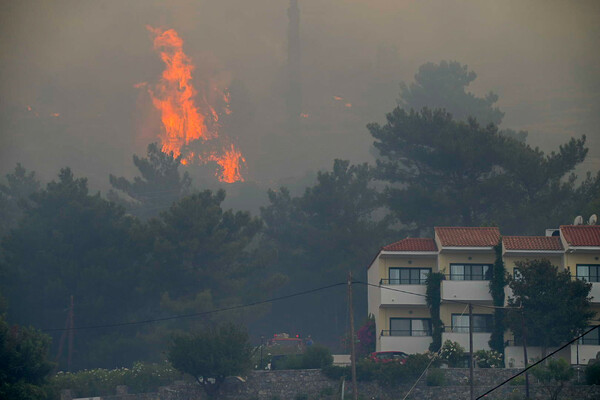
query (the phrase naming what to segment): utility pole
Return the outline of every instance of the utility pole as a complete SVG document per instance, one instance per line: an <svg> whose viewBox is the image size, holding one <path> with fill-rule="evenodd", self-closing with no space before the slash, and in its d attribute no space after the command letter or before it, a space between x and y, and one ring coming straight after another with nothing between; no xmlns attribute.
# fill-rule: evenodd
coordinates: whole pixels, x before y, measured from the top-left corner
<svg viewBox="0 0 600 400"><path fill-rule="evenodd" d="M353 400L358 400L358 394L356 372L356 357L355 348L354 325L353 305L352 294L352 272L350 271L348 275L348 300L350 319L350 331L351 353L351 369L352 373L353 395Z"/></svg>
<svg viewBox="0 0 600 400"><path fill-rule="evenodd" d="M528 366L527 345L527 335L523 309L521 305L521 312L522 334L523 344L524 362L524 366L526 370ZM525 372L525 383L526 399L530 399L529 383L529 379L528 372Z"/></svg>
<svg viewBox="0 0 600 400"><path fill-rule="evenodd" d="M72 359L73 348L74 330L74 298L71 294L70 303L69 317L70 323L68 347L68 352L67 367L68 371L71 371Z"/></svg>
<svg viewBox="0 0 600 400"><path fill-rule="evenodd" d="M468 303L469 317L469 349L470 353L469 362L469 372L470 394L470 400L474 400L474 389L473 366L473 320L472 303Z"/></svg>

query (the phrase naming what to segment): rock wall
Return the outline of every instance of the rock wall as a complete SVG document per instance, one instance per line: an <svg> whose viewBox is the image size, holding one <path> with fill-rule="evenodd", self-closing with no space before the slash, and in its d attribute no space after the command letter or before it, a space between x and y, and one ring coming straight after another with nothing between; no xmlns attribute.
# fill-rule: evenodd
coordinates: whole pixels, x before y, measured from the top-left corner
<svg viewBox="0 0 600 400"><path fill-rule="evenodd" d="M219 400L298 400L337 399L340 392L340 382L328 379L318 370L288 370L286 371L252 371L245 381L229 377L220 390ZM468 369L445 369L445 386L433 387L427 386L424 377L406 399L433 400L466 400L470 398L468 379L469 373ZM161 388L158 393L136 394L126 394L126 389L120 388L121 393L114 396L103 397L102 400L207 400L198 384L179 382L175 385ZM360 398L366 400L401 400L410 389L410 385L399 385L392 387L382 387L374 382L359 382L358 389ZM514 369L476 369L474 373L474 392L477 397L519 371ZM561 398L588 400L600 399L600 386L591 386L571 384L562 391ZM486 396L486 399L523 399L524 385L516 386L508 384ZM544 388L531 379L531 399L547 399ZM351 399L351 382L345 382L346 399ZM71 400L69 396L64 396L62 400Z"/></svg>

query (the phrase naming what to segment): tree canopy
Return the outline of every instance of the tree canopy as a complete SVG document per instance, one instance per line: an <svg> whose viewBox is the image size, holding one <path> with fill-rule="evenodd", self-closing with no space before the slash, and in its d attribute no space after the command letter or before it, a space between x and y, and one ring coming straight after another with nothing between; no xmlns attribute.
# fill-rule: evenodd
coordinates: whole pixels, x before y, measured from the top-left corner
<svg viewBox="0 0 600 400"><path fill-rule="evenodd" d="M0 316L0 366L0 398L5 399L41 400L47 397L42 387L46 382L54 364L47 359L50 346L50 337L31 327L10 326L6 321L4 312Z"/></svg>
<svg viewBox="0 0 600 400"><path fill-rule="evenodd" d="M181 156L177 157L162 152L155 142L148 146L147 157L133 156L133 162L141 174L130 181L124 177L117 177L111 174L109 178L110 184L115 190L109 191L108 198L113 201L126 206L132 214L144 218L155 216L161 211L167 209L173 202L190 193L192 181L188 173L180 174L178 169L181 164Z"/></svg>
<svg viewBox="0 0 600 400"><path fill-rule="evenodd" d="M467 65L463 65L455 61L442 61L438 64L429 62L420 66L418 71L415 75L415 82L408 85L401 83L400 105L407 109L420 110L425 107L443 109L452 114L455 119L466 122L469 118L473 118L486 127L489 124L500 125L505 113L493 105L498 101L498 96L491 91L483 98L475 96L472 92L467 92L467 87L478 77L475 72L469 70Z"/></svg>
<svg viewBox="0 0 600 400"><path fill-rule="evenodd" d="M509 310L507 317L507 326L515 335L517 339L523 338L522 321L524 321L528 345L541 346L544 350L551 347L560 345L576 337L588 326L588 321L595 315L592 310L589 295L592 285L579 279L573 280L569 272L565 270L560 271L547 260L543 259L517 263L518 273L517 277L509 278L509 286L513 294L508 299L508 307L522 308L522 310Z"/></svg>
<svg viewBox="0 0 600 400"><path fill-rule="evenodd" d="M214 396L227 376L242 375L250 370L252 366L251 359L252 351L247 333L244 329L232 324L225 324L219 327L213 327L205 329L190 335L181 335L174 337L168 350L168 360L176 369L195 378L198 383L202 385L209 396Z"/></svg>
<svg viewBox="0 0 600 400"><path fill-rule="evenodd" d="M579 190L597 185L598 178L591 178L584 184L577 185L576 176L570 172L585 159L588 150L585 146L586 138L572 139L548 155L523 143L499 134L498 129L491 125L484 128L472 119L467 123L454 120L450 114L442 110L407 111L397 108L388 114L386 125L370 124L368 128L375 139L374 145L380 154L375 172L377 177L388 184L384 192L386 204L397 219L411 228L420 229L444 225L478 226L496 224L505 232L524 234L538 232L541 226L557 226L570 218L586 200L587 191Z"/></svg>
<svg viewBox="0 0 600 400"><path fill-rule="evenodd" d="M35 173L31 171L29 173L19 162L12 173L6 175L6 184L0 183L0 237L8 233L9 229L15 227L22 214L21 203L27 202L30 195L36 192L40 189L40 183L35 176Z"/></svg>

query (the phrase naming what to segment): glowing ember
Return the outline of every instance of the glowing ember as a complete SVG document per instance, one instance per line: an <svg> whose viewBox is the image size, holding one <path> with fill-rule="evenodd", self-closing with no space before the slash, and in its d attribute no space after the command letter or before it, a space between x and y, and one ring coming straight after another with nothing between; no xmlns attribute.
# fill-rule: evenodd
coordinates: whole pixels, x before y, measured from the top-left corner
<svg viewBox="0 0 600 400"><path fill-rule="evenodd" d="M345 107L350 108L352 107L352 104L351 103L347 103L346 102Z"/></svg>
<svg viewBox="0 0 600 400"><path fill-rule="evenodd" d="M187 165L195 161L202 163L212 161L217 163L222 169L219 180L230 183L244 180L241 175L241 163L246 163L240 151L235 149L233 145L229 147L217 146L223 148L222 152L213 152L208 156L196 155L187 147L191 144L195 144L211 140L219 139L220 119L220 113L208 101L213 98L212 93L201 93L199 106L195 100L198 94L192 83L192 73L195 68L191 60L183 51L183 41L174 29L164 30L148 26L147 29L154 34L154 49L159 52L166 67L158 84L148 90L151 96L154 107L160 111L163 129L159 136L162 152L171 153L176 157L182 155L182 164ZM222 103L223 112L227 115L231 113L229 92L213 88L218 93L217 102ZM143 82L134 86L138 88L146 87L147 83Z"/></svg>
<svg viewBox="0 0 600 400"><path fill-rule="evenodd" d="M302 113L299 115L303 118L308 118L309 116L309 114L307 113Z"/></svg>
<svg viewBox="0 0 600 400"><path fill-rule="evenodd" d="M333 98L335 101L339 101L343 100L343 98L339 96L333 96Z"/></svg>

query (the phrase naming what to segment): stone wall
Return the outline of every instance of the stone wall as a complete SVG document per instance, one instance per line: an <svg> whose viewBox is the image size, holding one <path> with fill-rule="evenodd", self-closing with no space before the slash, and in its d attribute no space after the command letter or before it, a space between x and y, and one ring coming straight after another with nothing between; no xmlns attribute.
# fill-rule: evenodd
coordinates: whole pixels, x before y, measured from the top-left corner
<svg viewBox="0 0 600 400"><path fill-rule="evenodd" d="M303 398L310 400L339 398L332 395L339 393L340 382L328 379L318 370L289 370L285 371L252 371L244 382L236 378L228 378L221 389L219 400L291 400ZM468 381L469 369L444 369L446 386L434 387L427 386L424 377L413 390L407 399L432 400L466 400L470 398ZM159 392L135 395L129 394L121 387L119 395L103 397L102 400L207 400L198 384L179 382L176 385L160 388ZM402 399L409 389L411 385L398 385L394 387L382 387L374 382L359 382L358 389L360 398L366 400L393 400ZM474 392L477 397L519 371L512 369L476 369L474 373ZM600 399L600 386L570 385L562 391L561 398L568 398L585 400ZM485 397L487 399L508 399L513 395L524 394L524 385L515 386L508 384ZM531 379L531 399L546 399L544 388ZM346 382L346 398L350 400L351 382ZM62 400L70 400L67 396Z"/></svg>

